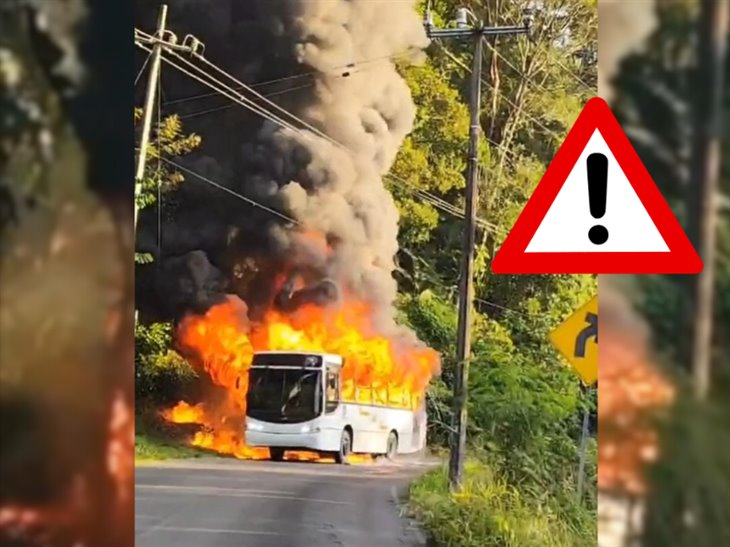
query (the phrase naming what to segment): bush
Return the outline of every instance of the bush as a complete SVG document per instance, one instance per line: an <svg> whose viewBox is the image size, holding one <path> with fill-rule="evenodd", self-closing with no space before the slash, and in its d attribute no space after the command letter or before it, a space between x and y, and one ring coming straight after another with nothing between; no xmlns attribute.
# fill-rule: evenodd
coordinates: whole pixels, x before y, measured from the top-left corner
<svg viewBox="0 0 730 547"><path fill-rule="evenodd" d="M564 503L539 503L511 485L485 459L467 461L462 491L457 494L450 494L446 469L442 468L429 473L412 484L410 492L411 506L416 516L424 522L438 544L444 547L582 547L595 544L596 526L594 513L574 502L571 508L571 514L567 514Z"/></svg>
<svg viewBox="0 0 730 547"><path fill-rule="evenodd" d="M172 349L172 325L165 323L154 323L149 325L138 324L135 328L135 368L136 380L135 385L137 401L143 404L149 403L159 406L172 404L183 398L188 398L196 386L197 375L188 362Z"/></svg>

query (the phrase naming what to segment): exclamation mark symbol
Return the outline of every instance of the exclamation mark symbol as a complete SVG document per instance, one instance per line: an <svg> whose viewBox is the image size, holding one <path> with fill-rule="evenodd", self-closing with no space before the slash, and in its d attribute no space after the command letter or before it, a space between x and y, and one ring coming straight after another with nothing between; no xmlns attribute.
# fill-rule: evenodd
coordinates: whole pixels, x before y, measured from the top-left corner
<svg viewBox="0 0 730 547"><path fill-rule="evenodd" d="M608 161L605 155L600 153L593 153L588 156L587 161L587 171L590 213L596 219L600 219L605 215L607 200L607 185ZM609 234L607 228L602 225L596 225L589 229L588 236L591 242L596 245L601 245L608 240Z"/></svg>

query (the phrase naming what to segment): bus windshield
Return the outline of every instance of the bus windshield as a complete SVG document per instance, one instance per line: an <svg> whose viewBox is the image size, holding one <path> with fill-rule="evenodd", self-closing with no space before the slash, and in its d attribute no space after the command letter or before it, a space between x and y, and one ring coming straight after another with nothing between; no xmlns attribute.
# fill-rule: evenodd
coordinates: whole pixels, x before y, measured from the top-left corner
<svg viewBox="0 0 730 547"><path fill-rule="evenodd" d="M249 373L249 384L247 398L247 415L257 420L276 423L298 423L315 419L321 412L321 406L320 371L268 367L266 368L250 368Z"/></svg>

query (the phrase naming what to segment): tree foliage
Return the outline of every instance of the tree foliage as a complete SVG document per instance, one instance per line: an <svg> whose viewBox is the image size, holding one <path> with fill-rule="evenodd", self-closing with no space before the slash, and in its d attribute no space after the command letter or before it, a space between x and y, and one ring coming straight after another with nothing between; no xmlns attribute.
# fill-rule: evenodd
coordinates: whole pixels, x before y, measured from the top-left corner
<svg viewBox="0 0 730 547"><path fill-rule="evenodd" d="M173 349L172 325L164 323L154 323L149 325L136 324L135 329L135 392L138 405L151 402L158 405L171 404L179 400L185 391L191 389L192 385L197 377L190 364Z"/></svg>
<svg viewBox="0 0 730 547"><path fill-rule="evenodd" d="M151 133L149 146L147 150L147 157L144 177L141 184L141 190L136 197L136 206L141 211L158 203L162 196L171 194L185 180L182 173L163 160L169 160L192 153L199 148L202 142L201 137L194 133L185 134L180 117L176 114L172 114L160 120L156 125ZM153 261L151 253L137 253L134 260L140 264L147 264ZM143 110L135 107L134 114L135 126L142 120Z"/></svg>

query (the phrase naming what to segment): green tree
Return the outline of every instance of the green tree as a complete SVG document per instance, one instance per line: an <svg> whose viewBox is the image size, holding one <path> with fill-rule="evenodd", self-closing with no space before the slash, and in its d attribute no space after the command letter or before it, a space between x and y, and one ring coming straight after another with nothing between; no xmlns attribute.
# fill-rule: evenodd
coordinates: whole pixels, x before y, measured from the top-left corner
<svg viewBox="0 0 730 547"><path fill-rule="evenodd" d="M162 196L171 192L184 182L184 175L164 161L189 154L199 148L202 142L201 137L195 134L184 134L182 122L177 114L172 114L162 119L153 129L147 154L147 161L141 191L136 200L136 205L140 211L158 203ZM135 259L136 263L145 264L152 262L154 257L149 253L135 253ZM135 126L142 119L143 109L136 108L134 112Z"/></svg>

